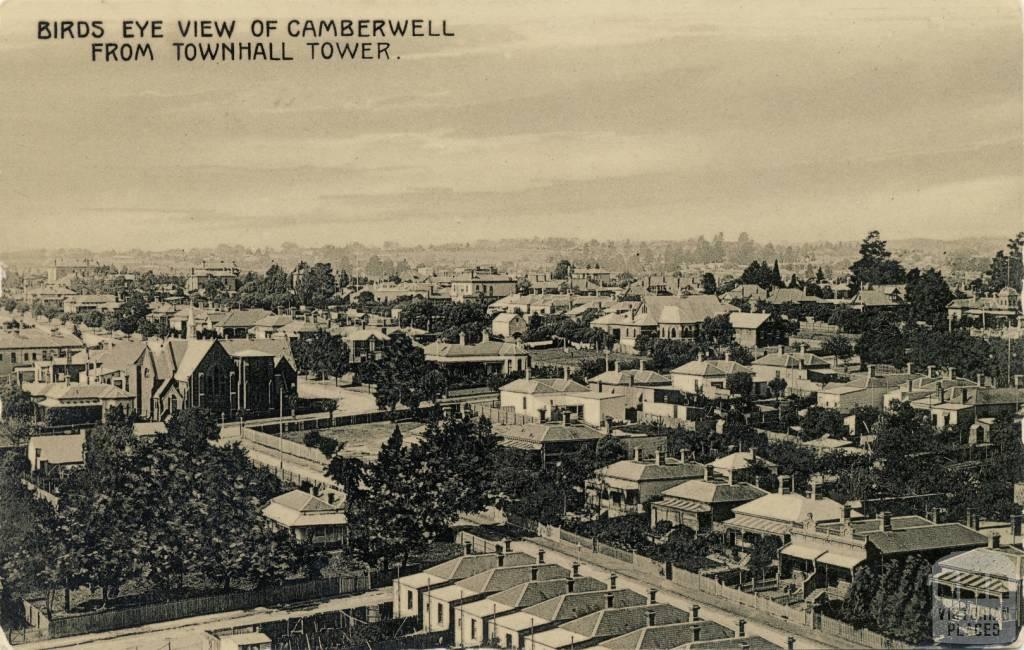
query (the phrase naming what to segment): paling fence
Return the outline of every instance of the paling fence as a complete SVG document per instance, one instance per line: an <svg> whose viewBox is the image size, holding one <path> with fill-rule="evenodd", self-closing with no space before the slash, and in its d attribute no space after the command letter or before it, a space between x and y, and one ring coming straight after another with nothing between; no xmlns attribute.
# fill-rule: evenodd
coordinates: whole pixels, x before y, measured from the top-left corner
<svg viewBox="0 0 1024 650"><path fill-rule="evenodd" d="M34 626L46 631L49 638L55 638L135 627L160 622L236 610L323 598L366 591L369 587L367 576L362 575L310 580L280 585L252 591L235 592L80 615L69 616L52 620L47 619L36 605L25 601L26 616Z"/></svg>

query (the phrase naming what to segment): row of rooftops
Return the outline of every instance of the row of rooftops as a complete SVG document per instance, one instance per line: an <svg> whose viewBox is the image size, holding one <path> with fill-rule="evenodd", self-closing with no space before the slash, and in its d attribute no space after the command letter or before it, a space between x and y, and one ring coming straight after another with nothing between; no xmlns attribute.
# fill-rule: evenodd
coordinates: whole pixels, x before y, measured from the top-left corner
<svg viewBox="0 0 1024 650"><path fill-rule="evenodd" d="M700 617L700 606L694 605L687 611L668 603L658 602L658 590L650 588L646 596L620 587L613 573L605 581L582 575L578 560L571 569L545 563L544 550L540 548L535 556L513 551L508 541L496 546L494 553L472 554L468 542L466 554L407 577L396 579L395 596L400 600L409 589L418 591L425 604L424 611L433 613L433 607L444 604L459 612L462 618L485 619L499 638L502 632L514 632L521 637L528 635L532 647L567 648L585 644L589 647L616 649L649 648L693 648L772 649L780 647L760 637L746 637L745 621L739 620L736 630Z"/></svg>

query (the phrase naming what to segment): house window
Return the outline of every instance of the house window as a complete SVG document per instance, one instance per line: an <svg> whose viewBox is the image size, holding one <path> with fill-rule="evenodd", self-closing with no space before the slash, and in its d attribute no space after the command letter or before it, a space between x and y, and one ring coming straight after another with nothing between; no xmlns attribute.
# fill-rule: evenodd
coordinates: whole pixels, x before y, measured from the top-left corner
<svg viewBox="0 0 1024 650"><path fill-rule="evenodd" d="M410 610L413 608L413 594L412 590L407 590L407 603L406 608Z"/></svg>
<svg viewBox="0 0 1024 650"><path fill-rule="evenodd" d="M443 607L441 603L438 603L436 609L437 623L440 624L443 622Z"/></svg>
<svg viewBox="0 0 1024 650"><path fill-rule="evenodd" d="M470 639L475 640L477 633L477 621L472 618L470 628Z"/></svg>

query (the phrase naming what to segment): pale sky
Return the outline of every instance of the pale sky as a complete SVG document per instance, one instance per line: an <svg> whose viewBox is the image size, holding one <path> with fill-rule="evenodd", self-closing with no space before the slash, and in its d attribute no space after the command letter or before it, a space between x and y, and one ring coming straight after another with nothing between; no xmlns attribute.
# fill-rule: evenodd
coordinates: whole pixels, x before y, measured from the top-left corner
<svg viewBox="0 0 1024 650"><path fill-rule="evenodd" d="M536 235L678 240L723 231L731 239L743 230L759 240L852 240L877 227L886 238L1008 235L1022 228L1021 14L1016 0L833 0L505 1L189 2L8 0L0 6L0 250L67 247L163 249L231 243L258 246L399 242L411 244ZM402 59L383 62L310 62L301 41L288 41L293 63L180 63L173 61L172 33L155 49L158 61L123 64L89 62L89 41L37 41L36 20L106 19L110 41L123 18L236 18L245 26L253 16L285 18L429 18L447 21L455 39L394 41L390 49Z"/></svg>

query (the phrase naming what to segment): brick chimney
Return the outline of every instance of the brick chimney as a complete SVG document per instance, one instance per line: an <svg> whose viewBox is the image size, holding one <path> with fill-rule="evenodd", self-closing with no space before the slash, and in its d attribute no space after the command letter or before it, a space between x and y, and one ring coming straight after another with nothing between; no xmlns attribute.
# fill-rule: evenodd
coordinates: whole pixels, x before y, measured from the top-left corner
<svg viewBox="0 0 1024 650"><path fill-rule="evenodd" d="M639 362L639 369L640 371L644 371L645 369L645 360L643 359L642 358Z"/></svg>
<svg viewBox="0 0 1024 650"><path fill-rule="evenodd" d="M692 604L690 610L690 618L691 622L700 621L700 606L696 604Z"/></svg>
<svg viewBox="0 0 1024 650"><path fill-rule="evenodd" d="M657 594L657 590L650 587L648 595L648 604L656 604L657 602L656 598Z"/></svg>
<svg viewBox="0 0 1024 650"><path fill-rule="evenodd" d="M711 469L710 465L704 465L704 481L710 481L711 475Z"/></svg>
<svg viewBox="0 0 1024 650"><path fill-rule="evenodd" d="M843 504L842 515L841 521L846 522L850 520L852 513L852 506L848 504Z"/></svg>
<svg viewBox="0 0 1024 650"><path fill-rule="evenodd" d="M612 421L610 417L606 417L603 422L603 429L605 435L611 435L612 431Z"/></svg>
<svg viewBox="0 0 1024 650"><path fill-rule="evenodd" d="M544 564L545 560L545 550L543 549L538 549L537 554L537 564Z"/></svg>
<svg viewBox="0 0 1024 650"><path fill-rule="evenodd" d="M528 365L525 370L525 379L530 381L531 377L531 369Z"/></svg>
<svg viewBox="0 0 1024 650"><path fill-rule="evenodd" d="M647 626L651 627L655 625L655 612L652 608L645 611L646 615Z"/></svg>
<svg viewBox="0 0 1024 650"><path fill-rule="evenodd" d="M574 592L575 582L574 578L571 577L567 579L567 591L568 593L572 593Z"/></svg>
<svg viewBox="0 0 1024 650"><path fill-rule="evenodd" d="M665 461L664 452L658 449L655 453L655 463L658 465L664 465Z"/></svg>
<svg viewBox="0 0 1024 650"><path fill-rule="evenodd" d="M983 373L977 373L976 376L976 382L979 387L981 387L985 385L985 377Z"/></svg>
<svg viewBox="0 0 1024 650"><path fill-rule="evenodd" d="M745 636L745 629L746 621L742 618L737 621L737 637L741 638Z"/></svg>
<svg viewBox="0 0 1024 650"><path fill-rule="evenodd" d="M614 593L610 591L605 594L605 606L609 609L614 607Z"/></svg>
<svg viewBox="0 0 1024 650"><path fill-rule="evenodd" d="M790 493L792 489L791 476L787 475L779 475L778 478L778 494L782 495Z"/></svg>
<svg viewBox="0 0 1024 650"><path fill-rule="evenodd" d="M881 521L881 531L892 531L891 513L887 511L884 511L879 514Z"/></svg>
<svg viewBox="0 0 1024 650"><path fill-rule="evenodd" d="M504 567L505 556L501 553L497 553L497 566L500 567Z"/></svg>
<svg viewBox="0 0 1024 650"><path fill-rule="evenodd" d="M567 411L563 411L561 414L562 426L570 426L570 413Z"/></svg>
<svg viewBox="0 0 1024 650"><path fill-rule="evenodd" d="M950 379L955 379L956 377L956 371L955 367L948 367L947 370L947 377Z"/></svg>
<svg viewBox="0 0 1024 650"><path fill-rule="evenodd" d="M642 454L642 450L638 447L634 448L633 459L636 462L642 462L643 458Z"/></svg>
<svg viewBox="0 0 1024 650"><path fill-rule="evenodd" d="M609 590L616 590L617 579L617 575L613 573L609 575Z"/></svg>
<svg viewBox="0 0 1024 650"><path fill-rule="evenodd" d="M699 642L701 639L701 630L700 626L694 626L692 629L693 642Z"/></svg>
<svg viewBox="0 0 1024 650"><path fill-rule="evenodd" d="M927 368L927 376L930 378L934 377L934 372L935 366L933 365L928 365Z"/></svg>
<svg viewBox="0 0 1024 650"><path fill-rule="evenodd" d="M563 366L563 379L565 380L569 380L569 370L568 366Z"/></svg>
<svg viewBox="0 0 1024 650"><path fill-rule="evenodd" d="M795 637L791 636L789 636L788 638L787 636L786 644L787 650L794 650L795 646Z"/></svg>
<svg viewBox="0 0 1024 650"><path fill-rule="evenodd" d="M1001 536L998 532L993 532L989 538L988 543L988 547L992 549L996 549L1000 548Z"/></svg>
<svg viewBox="0 0 1024 650"><path fill-rule="evenodd" d="M876 369L875 365L873 364L868 364L867 367L867 375L870 379L871 378L875 377Z"/></svg>
<svg viewBox="0 0 1024 650"><path fill-rule="evenodd" d="M539 574L539 568L536 564L530 567L531 581L537 581Z"/></svg>
<svg viewBox="0 0 1024 650"><path fill-rule="evenodd" d="M576 577L580 576L580 565L579 561L574 561L572 565L572 576Z"/></svg>
<svg viewBox="0 0 1024 650"><path fill-rule="evenodd" d="M511 544L511 540L504 538L502 541L504 548L505 552L510 552L512 551Z"/></svg>
<svg viewBox="0 0 1024 650"><path fill-rule="evenodd" d="M464 332L460 332L459 335L459 344L461 345L465 345L466 343L466 337Z"/></svg>
<svg viewBox="0 0 1024 650"><path fill-rule="evenodd" d="M620 363L617 359L614 363L614 369L616 373L620 373Z"/></svg>
<svg viewBox="0 0 1024 650"><path fill-rule="evenodd" d="M906 370L906 374L912 374L913 370L913 365L911 362L907 362L905 370Z"/></svg>
<svg viewBox="0 0 1024 650"><path fill-rule="evenodd" d="M468 541L464 542L464 554L467 555L471 555L473 550L473 544L471 541Z"/></svg>

